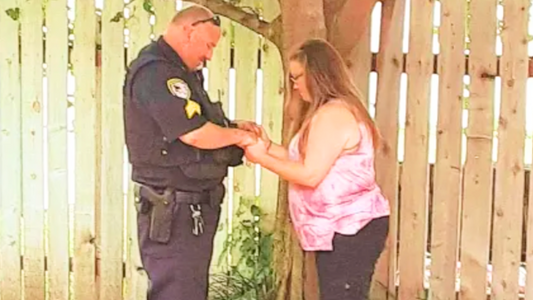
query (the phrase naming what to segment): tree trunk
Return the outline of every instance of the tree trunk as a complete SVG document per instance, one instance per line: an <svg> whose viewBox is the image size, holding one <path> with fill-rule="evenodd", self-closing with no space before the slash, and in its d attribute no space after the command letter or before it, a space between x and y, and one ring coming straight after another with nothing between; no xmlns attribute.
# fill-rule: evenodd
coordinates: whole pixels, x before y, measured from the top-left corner
<svg viewBox="0 0 533 300"><path fill-rule="evenodd" d="M305 300L312 300L313 293L316 297L318 292L313 290L316 286L316 279L313 255L302 251L289 220L287 192L287 185L286 181L280 181L278 200L278 207L275 230L276 241L274 245L274 267L278 278L278 293L277 300L303 300L305 295ZM280 3L282 14L282 45L281 50L285 73L287 73L288 57L295 47L310 38L326 38L326 28L322 0L287 0ZM294 133L294 127L299 121L301 107L297 106L285 107L283 124L282 143L287 145ZM285 92L285 104L289 103L290 92ZM287 81L285 86L289 87Z"/></svg>
<svg viewBox="0 0 533 300"><path fill-rule="evenodd" d="M368 30L372 10L377 0L265 0L265 5L280 5L281 16L265 21L233 4L239 2L219 0L187 0L206 6L216 13L227 17L270 39L280 50L284 71L287 75L288 57L295 47L310 38L322 38L328 40L340 53L351 70L355 83L362 92L363 101L367 100L368 78L371 56L368 41ZM288 183L280 180L274 237L274 266L277 276L278 291L277 300L319 300L318 281L314 253L304 253L301 249L290 222L288 207ZM290 93L286 90L284 99L285 105L283 123L282 144L287 146L294 133L296 125L300 122L302 106L297 103L288 107Z"/></svg>
<svg viewBox="0 0 533 300"><path fill-rule="evenodd" d="M368 47L369 43L363 43L360 47L356 47L356 43L367 33L371 12L377 0L281 0L282 34L282 45L281 50L285 73L287 70L288 57L295 46L310 38L324 38L334 45L344 58L352 71L355 83L367 82L368 72L370 68L370 50L364 47ZM318 279L314 253L302 252L289 220L287 192L287 182L280 182L275 232L274 265L278 279L278 295L277 300L319 300ZM300 106L295 105L290 107L286 106L283 125L283 144L287 145L294 133L295 125L299 123L302 115ZM368 57L368 67L361 67L357 63L357 58ZM362 86L363 96L365 102L367 95L367 86ZM288 103L290 94L286 91L285 104ZM359 20L354 25L353 20Z"/></svg>

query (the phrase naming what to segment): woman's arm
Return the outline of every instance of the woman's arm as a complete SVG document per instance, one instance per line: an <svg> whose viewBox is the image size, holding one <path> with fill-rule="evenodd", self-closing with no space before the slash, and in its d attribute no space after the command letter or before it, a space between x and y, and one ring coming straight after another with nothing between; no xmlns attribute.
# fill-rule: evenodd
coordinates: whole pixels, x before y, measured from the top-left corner
<svg viewBox="0 0 533 300"><path fill-rule="evenodd" d="M269 155L279 159L287 159L289 158L289 154L288 150L284 147L275 143L271 142L269 147L268 148L268 153Z"/></svg>
<svg viewBox="0 0 533 300"><path fill-rule="evenodd" d="M280 159L286 159L289 157L288 150L284 147L271 141L263 126L258 126L259 132L259 137L265 142L268 153L270 155Z"/></svg>
<svg viewBox="0 0 533 300"><path fill-rule="evenodd" d="M247 157L251 160L260 164L265 168L277 174L284 179L292 183L310 187L316 187L325 177L336 160L343 150L350 136L357 125L351 112L339 104L333 104L322 107L312 121L306 147L306 155L304 161L290 161L287 156L283 157L278 157L266 151L266 144L262 141L246 148ZM358 130L355 131L359 134Z"/></svg>

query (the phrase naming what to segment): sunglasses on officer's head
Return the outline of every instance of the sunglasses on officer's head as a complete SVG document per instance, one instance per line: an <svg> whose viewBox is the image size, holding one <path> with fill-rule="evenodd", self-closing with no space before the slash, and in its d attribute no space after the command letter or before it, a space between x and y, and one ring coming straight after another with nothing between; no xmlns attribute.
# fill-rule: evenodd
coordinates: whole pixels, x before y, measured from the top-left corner
<svg viewBox="0 0 533 300"><path fill-rule="evenodd" d="M202 23L206 23L209 22L213 24L218 27L220 27L221 23L220 17L218 15L214 15L214 16L210 18L197 21L193 23L192 22L192 26L195 26Z"/></svg>

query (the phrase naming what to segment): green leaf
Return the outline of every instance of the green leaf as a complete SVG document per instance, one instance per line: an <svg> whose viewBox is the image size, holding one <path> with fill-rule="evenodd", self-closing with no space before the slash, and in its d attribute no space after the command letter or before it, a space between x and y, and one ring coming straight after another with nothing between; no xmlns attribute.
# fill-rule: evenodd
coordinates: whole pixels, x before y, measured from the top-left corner
<svg viewBox="0 0 533 300"><path fill-rule="evenodd" d="M119 12L109 21L112 22L118 23L120 20L124 18L123 12Z"/></svg>
<svg viewBox="0 0 533 300"><path fill-rule="evenodd" d="M253 216L260 216L261 214L260 208L258 206L254 205L252 205L250 209L251 212Z"/></svg>
<svg viewBox="0 0 533 300"><path fill-rule="evenodd" d="M251 227L251 225L252 225L250 220L245 220L247 219L241 221L242 226L247 227Z"/></svg>
<svg viewBox="0 0 533 300"><path fill-rule="evenodd" d="M151 0L144 0L143 5L144 10L151 14L155 14L154 13L153 5Z"/></svg>
<svg viewBox="0 0 533 300"><path fill-rule="evenodd" d="M20 8L16 7L17 8L11 8L6 10L5 12L9 17L15 21L18 21L20 17Z"/></svg>
<svg viewBox="0 0 533 300"><path fill-rule="evenodd" d="M252 260L247 260L246 262L246 266L251 268L255 266L255 262Z"/></svg>

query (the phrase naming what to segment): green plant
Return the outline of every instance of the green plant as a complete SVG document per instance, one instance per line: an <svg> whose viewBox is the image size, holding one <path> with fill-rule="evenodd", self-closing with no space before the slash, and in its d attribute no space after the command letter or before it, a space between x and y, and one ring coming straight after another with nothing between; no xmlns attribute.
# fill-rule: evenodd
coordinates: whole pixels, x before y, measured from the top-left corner
<svg viewBox="0 0 533 300"><path fill-rule="evenodd" d="M255 204L258 200L254 198L248 199L242 198L236 213L231 232L224 244L223 250L220 255L219 261L223 261L228 255L232 255L233 261L229 269L219 273L211 275L210 292L210 300L269 300L274 299L275 293L274 282L274 273L271 265L272 261L272 245L273 237L271 232L265 232L262 228L262 224L264 215L259 206Z"/></svg>

